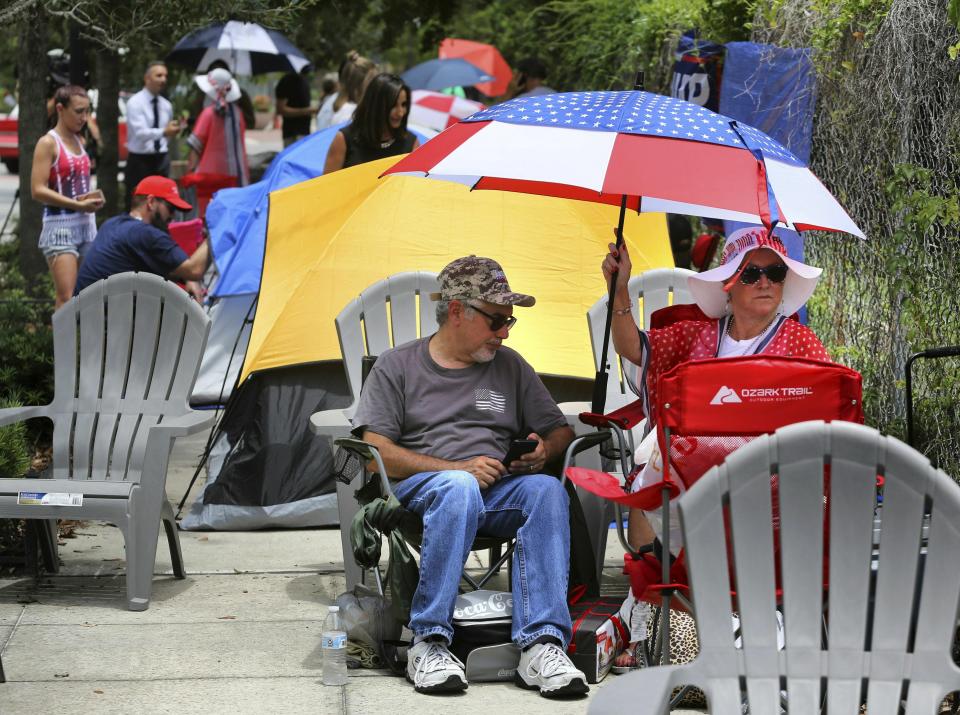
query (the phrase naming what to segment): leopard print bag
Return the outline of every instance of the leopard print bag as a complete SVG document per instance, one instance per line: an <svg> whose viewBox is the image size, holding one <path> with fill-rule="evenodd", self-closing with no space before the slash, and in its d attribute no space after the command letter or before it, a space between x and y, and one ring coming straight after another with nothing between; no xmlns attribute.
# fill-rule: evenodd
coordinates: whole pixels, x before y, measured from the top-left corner
<svg viewBox="0 0 960 715"><path fill-rule="evenodd" d="M699 645L695 621L689 613L676 610L670 610L670 664L675 665L688 663L694 660L699 652ZM690 688L683 697L674 707L703 708L707 706L705 694L698 688ZM652 608L652 614L647 623L647 644L653 644L656 640L661 624L661 607L657 606ZM670 698L676 697L681 688L677 687L672 694Z"/></svg>

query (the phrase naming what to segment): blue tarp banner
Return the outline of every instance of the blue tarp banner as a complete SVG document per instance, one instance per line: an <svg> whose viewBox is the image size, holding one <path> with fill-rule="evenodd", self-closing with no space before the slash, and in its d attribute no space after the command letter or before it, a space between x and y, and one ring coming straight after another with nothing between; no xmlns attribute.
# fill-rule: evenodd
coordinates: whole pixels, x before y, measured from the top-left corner
<svg viewBox="0 0 960 715"><path fill-rule="evenodd" d="M329 148L336 134L345 124L338 124L316 132L287 147L274 158L261 181L245 187L224 189L217 192L208 207L205 218L210 237L210 244L220 277L211 292L212 297L259 293L267 223L268 193L321 176ZM411 129L422 145L428 138Z"/></svg>
<svg viewBox="0 0 960 715"><path fill-rule="evenodd" d="M700 39L695 31L688 31L679 39L675 57L671 87L671 96L702 106L713 111L718 111L719 106L718 102L719 92L718 80L719 71L723 58L724 46Z"/></svg>
<svg viewBox="0 0 960 715"><path fill-rule="evenodd" d="M816 82L810 49L782 48L747 42L732 42L727 44L721 83L719 113L755 126L784 145L805 162L809 161L813 120L816 96Z"/></svg>
<svg viewBox="0 0 960 715"><path fill-rule="evenodd" d="M816 81L810 49L782 48L747 42L732 42L727 44L720 93L720 113L758 128L788 148L804 162L809 162L813 121L816 97ZM783 241L790 257L803 261L803 241L798 233L781 227L774 231ZM744 225L732 222L724 222L727 235ZM806 321L806 308L801 309L801 320Z"/></svg>

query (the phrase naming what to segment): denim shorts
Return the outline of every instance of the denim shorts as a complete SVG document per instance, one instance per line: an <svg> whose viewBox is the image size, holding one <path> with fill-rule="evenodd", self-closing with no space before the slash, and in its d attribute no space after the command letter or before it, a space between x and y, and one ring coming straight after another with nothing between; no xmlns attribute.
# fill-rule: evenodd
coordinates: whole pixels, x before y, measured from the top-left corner
<svg viewBox="0 0 960 715"><path fill-rule="evenodd" d="M48 263L56 257L63 254L70 254L82 261L92 244L92 240L76 245L72 244L62 245L52 245L40 249Z"/></svg>
<svg viewBox="0 0 960 715"><path fill-rule="evenodd" d="M58 255L68 253L82 259L96 235L96 225L92 214L74 214L62 217L55 217L49 220L45 217L38 242L38 246L45 258L49 261Z"/></svg>

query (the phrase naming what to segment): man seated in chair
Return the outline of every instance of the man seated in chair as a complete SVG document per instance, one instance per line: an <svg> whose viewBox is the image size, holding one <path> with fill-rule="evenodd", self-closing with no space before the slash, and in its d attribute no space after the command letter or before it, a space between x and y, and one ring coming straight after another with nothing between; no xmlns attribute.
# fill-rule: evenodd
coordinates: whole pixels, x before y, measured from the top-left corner
<svg viewBox="0 0 960 715"><path fill-rule="evenodd" d="M562 456L574 434L537 374L520 355L502 345L515 321L513 306L533 306L535 298L511 291L501 266L492 259L470 256L454 260L439 273L440 292L430 295L436 302L438 332L382 353L364 385L353 424L355 433L379 448L398 500L423 519L420 579L412 604L409 626L416 638L408 656L407 677L419 693L455 692L467 688L463 664L447 650L453 635L451 621L461 573L476 534L517 538L513 559L513 640L522 652L515 683L549 698L587 693L586 676L574 667L564 651L572 633L566 600L569 554L568 497L559 480L542 472L545 464ZM505 466L501 462L513 438L535 439L537 448Z"/></svg>

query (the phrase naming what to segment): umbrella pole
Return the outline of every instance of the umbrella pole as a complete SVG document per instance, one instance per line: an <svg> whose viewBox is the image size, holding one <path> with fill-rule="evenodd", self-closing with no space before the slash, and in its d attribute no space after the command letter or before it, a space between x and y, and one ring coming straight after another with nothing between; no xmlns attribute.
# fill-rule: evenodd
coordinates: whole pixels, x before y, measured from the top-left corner
<svg viewBox="0 0 960 715"><path fill-rule="evenodd" d="M604 409L608 378L608 372L610 368L607 357L612 321L613 304L618 274L617 270L612 275L608 298L603 344L601 354L601 363L595 378L591 408L591 413L602 414ZM627 195L623 194L621 201L618 224L616 231L617 240L616 245L618 249L623 246L623 231L627 202ZM641 69L636 76L634 90L644 90L644 73Z"/></svg>
<svg viewBox="0 0 960 715"><path fill-rule="evenodd" d="M601 362L600 367L596 374L592 400L591 411L596 414L602 414L604 409L608 378L609 364L607 357L611 331L613 304L618 276L618 270L612 274L609 292L601 356ZM627 202L627 195L623 194L621 201L618 224L616 231L616 245L618 249L624 245L623 232Z"/></svg>

